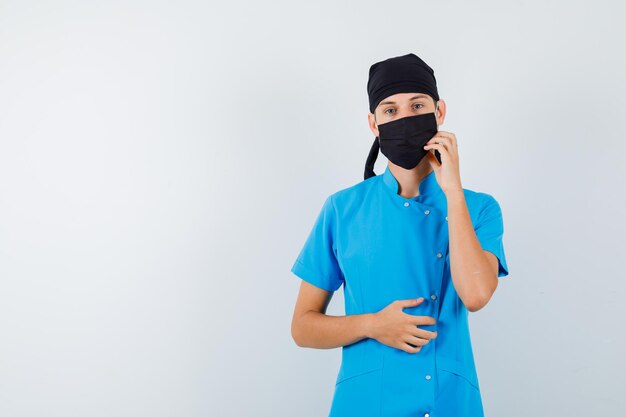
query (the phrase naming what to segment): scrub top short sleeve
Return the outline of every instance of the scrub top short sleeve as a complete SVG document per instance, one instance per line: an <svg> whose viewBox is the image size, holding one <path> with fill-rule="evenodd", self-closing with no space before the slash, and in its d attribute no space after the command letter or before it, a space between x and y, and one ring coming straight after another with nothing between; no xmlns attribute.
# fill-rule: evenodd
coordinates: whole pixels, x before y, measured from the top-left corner
<svg viewBox="0 0 626 417"><path fill-rule="evenodd" d="M505 255L503 243L503 223L502 212L498 202L494 197L488 194L484 194L485 198L485 204L479 215L477 223L474 229L482 248L493 253L498 259L498 277L504 277L508 275L508 268Z"/></svg>
<svg viewBox="0 0 626 417"><path fill-rule="evenodd" d="M330 195L325 201L311 230L300 252L291 269L295 275L315 286L331 292L339 289L345 280L337 259L336 238L337 215Z"/></svg>

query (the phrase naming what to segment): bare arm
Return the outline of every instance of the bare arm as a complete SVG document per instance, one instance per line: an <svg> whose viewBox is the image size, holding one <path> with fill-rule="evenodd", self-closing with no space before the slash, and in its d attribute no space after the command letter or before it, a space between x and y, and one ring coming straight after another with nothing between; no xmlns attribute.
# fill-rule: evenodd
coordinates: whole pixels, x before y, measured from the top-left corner
<svg viewBox="0 0 626 417"><path fill-rule="evenodd" d="M448 217L450 248L450 260L451 274L455 289L469 311L475 312L486 305L498 286L498 262L496 257L493 253L483 250L473 228L463 191L447 193L448 207Z"/></svg>
<svg viewBox="0 0 626 417"><path fill-rule="evenodd" d="M292 337L298 346L325 349L334 348L354 343L365 338L373 338L384 344L411 353L418 353L422 347L437 336L437 332L419 328L418 325L431 325L437 323L433 317L412 315L402 312L403 308L413 307L423 303L423 296L418 299L396 300L378 312L367 314L355 314L343 316L332 316L326 315L326 310L333 294L302 280L299 293L294 312L291 329Z"/></svg>
<svg viewBox="0 0 626 417"><path fill-rule="evenodd" d="M291 329L292 337L298 346L325 349L335 348L356 342L368 336L367 328L372 314L358 314L342 316L331 316L325 314L333 293L322 289L302 280L293 316Z"/></svg>

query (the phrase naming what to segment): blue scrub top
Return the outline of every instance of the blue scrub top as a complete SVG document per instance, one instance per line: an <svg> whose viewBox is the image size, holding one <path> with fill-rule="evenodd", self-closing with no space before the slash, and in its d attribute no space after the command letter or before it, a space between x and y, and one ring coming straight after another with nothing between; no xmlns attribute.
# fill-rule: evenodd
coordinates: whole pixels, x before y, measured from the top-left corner
<svg viewBox="0 0 626 417"><path fill-rule="evenodd" d="M468 311L454 288L450 273L449 244L447 221L447 200L432 171L420 182L418 197L406 198L398 194L398 183L388 166L383 174L371 177L328 196L291 270L296 276L318 287L333 292L343 285L346 315L378 312L393 301L425 297L420 305L402 310L408 314L433 316L437 324L418 327L437 331L438 335L416 353L409 353L368 338L342 347L342 356L329 417L358 417L407 416L442 417L483 416L483 409L468 327ZM508 276L508 272L503 245L503 220L499 204L492 195L463 188L474 230L483 249L492 252L499 260L498 277Z"/></svg>

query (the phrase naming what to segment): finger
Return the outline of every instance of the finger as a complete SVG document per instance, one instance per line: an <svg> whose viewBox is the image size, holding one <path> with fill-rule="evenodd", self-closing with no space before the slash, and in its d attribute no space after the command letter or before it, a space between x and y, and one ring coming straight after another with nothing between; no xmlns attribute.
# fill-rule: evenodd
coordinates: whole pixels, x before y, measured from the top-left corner
<svg viewBox="0 0 626 417"><path fill-rule="evenodd" d="M456 135L454 133L447 131L442 130L438 130L435 134L447 137L451 139L456 139Z"/></svg>
<svg viewBox="0 0 626 417"><path fill-rule="evenodd" d="M432 144L428 145L425 145L424 148L426 150L438 150L440 154L443 165L444 160L448 161L449 160L449 156L448 149L442 144Z"/></svg>
<svg viewBox="0 0 626 417"><path fill-rule="evenodd" d="M420 304L424 301L424 297L420 297L416 299L414 299L396 300L395 303L402 308L406 308L413 307Z"/></svg>
<svg viewBox="0 0 626 417"><path fill-rule="evenodd" d="M430 316L408 315L411 316L410 323L410 324L415 325L432 325L437 323L435 322L437 322L435 318Z"/></svg>
<svg viewBox="0 0 626 417"><path fill-rule="evenodd" d="M430 339L421 338L413 335L406 335L403 340L407 343L411 345L418 346L423 346L429 343Z"/></svg>
<svg viewBox="0 0 626 417"><path fill-rule="evenodd" d="M458 142L455 134L451 132L443 131L437 131L437 136L442 136L446 138L449 138L450 140L451 145L456 147Z"/></svg>
<svg viewBox="0 0 626 417"><path fill-rule="evenodd" d="M424 149L433 149L431 148L441 149L439 148L447 149L447 146L451 146L449 144L439 138L438 139L438 140L434 142L425 144L424 147Z"/></svg>
<svg viewBox="0 0 626 417"><path fill-rule="evenodd" d="M441 166L441 164L433 152L427 152L427 159L434 171L437 171Z"/></svg>
<svg viewBox="0 0 626 417"><path fill-rule="evenodd" d="M421 350L421 346L414 346L409 344L405 342L403 342L397 347L400 349L408 353L417 353Z"/></svg>
<svg viewBox="0 0 626 417"><path fill-rule="evenodd" d="M431 143L424 146L424 149L428 150L432 149L435 150L435 149L439 151L441 155L442 161L443 163L444 154L443 156L444 150L447 152L446 159L448 158L457 157L458 153L458 149L448 140L447 142L435 143ZM442 147L443 144L443 149Z"/></svg>
<svg viewBox="0 0 626 417"><path fill-rule="evenodd" d="M438 334L437 331L430 331L426 330L415 327L411 330L411 335L422 339L426 339L430 340L436 338Z"/></svg>
<svg viewBox="0 0 626 417"><path fill-rule="evenodd" d="M426 142L426 144L430 144L439 142L443 142L447 144L452 144L452 139L449 137L441 135L438 133Z"/></svg>

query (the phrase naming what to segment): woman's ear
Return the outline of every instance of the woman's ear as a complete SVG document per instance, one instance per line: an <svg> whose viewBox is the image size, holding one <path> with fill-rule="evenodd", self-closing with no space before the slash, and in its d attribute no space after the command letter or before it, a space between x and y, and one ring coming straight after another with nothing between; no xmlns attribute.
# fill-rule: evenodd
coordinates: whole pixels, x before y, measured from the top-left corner
<svg viewBox="0 0 626 417"><path fill-rule="evenodd" d="M378 136L378 130L375 113L368 112L368 124L373 135L376 137Z"/></svg>
<svg viewBox="0 0 626 417"><path fill-rule="evenodd" d="M436 104L435 109L435 114L437 122L438 127L442 125L445 118L446 110L446 104L444 100L440 99L434 104ZM439 114L440 112L441 116L440 118ZM439 120L441 120L441 123L439 123Z"/></svg>

